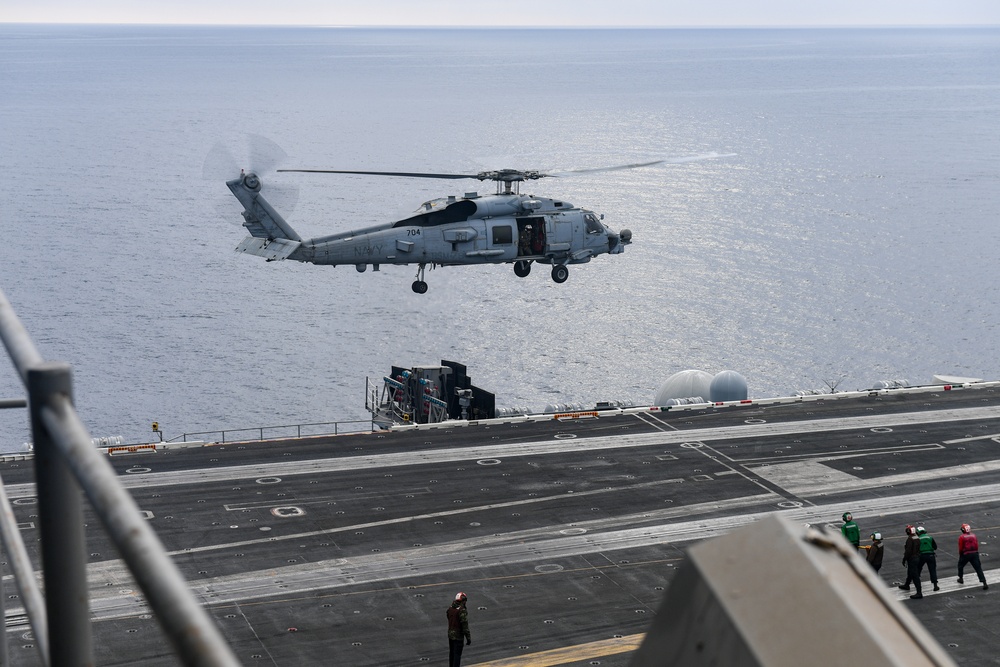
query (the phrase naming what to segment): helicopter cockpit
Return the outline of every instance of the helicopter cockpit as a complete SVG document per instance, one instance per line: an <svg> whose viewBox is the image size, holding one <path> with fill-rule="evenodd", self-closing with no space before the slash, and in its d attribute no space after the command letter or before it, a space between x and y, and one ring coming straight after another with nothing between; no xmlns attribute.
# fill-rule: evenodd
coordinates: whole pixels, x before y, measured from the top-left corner
<svg viewBox="0 0 1000 667"><path fill-rule="evenodd" d="M587 234L601 234L606 232L605 227L599 220L597 215L591 211L584 211L584 218Z"/></svg>

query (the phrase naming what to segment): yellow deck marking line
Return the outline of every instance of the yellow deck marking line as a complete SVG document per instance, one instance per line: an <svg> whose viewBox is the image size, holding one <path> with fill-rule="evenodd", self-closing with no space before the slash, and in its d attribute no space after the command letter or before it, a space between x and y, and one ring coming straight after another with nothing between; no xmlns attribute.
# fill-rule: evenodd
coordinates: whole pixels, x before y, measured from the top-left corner
<svg viewBox="0 0 1000 667"><path fill-rule="evenodd" d="M582 661L583 660L633 651L637 649L645 636L645 632L618 638L598 641L520 656L476 664L471 667L548 667Z"/></svg>

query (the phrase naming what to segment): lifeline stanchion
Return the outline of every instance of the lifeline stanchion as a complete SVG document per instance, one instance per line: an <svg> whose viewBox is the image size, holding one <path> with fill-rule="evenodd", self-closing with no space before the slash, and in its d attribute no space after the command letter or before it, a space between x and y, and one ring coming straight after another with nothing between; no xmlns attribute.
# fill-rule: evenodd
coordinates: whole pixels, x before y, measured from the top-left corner
<svg viewBox="0 0 1000 667"><path fill-rule="evenodd" d="M51 664L58 667L78 665L84 667L93 664L93 655L86 574L86 547L84 530L82 492L69 467L62 457L55 439L43 421L42 412L60 394L72 401L71 371L67 363L45 362L28 368L27 383L34 449L39 521L49 634L49 653Z"/></svg>

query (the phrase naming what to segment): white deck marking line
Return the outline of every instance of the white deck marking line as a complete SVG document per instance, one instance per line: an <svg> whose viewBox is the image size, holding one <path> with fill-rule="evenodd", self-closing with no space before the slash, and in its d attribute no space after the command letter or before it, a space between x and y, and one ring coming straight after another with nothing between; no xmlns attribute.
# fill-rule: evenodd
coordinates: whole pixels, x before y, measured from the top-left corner
<svg viewBox="0 0 1000 667"><path fill-rule="evenodd" d="M505 458L676 444L691 441L703 442L778 436L805 433L867 429L884 426L896 426L1000 418L1000 406L812 420L691 429L678 431L575 438L570 440L547 440L530 443L500 444L471 447L457 447L410 452L328 458L299 462L280 462L221 467L194 472L189 471L139 473L119 477L125 488L136 488L251 479L262 477L322 473L446 463L492 458ZM34 483L7 486L8 496L13 499L34 495ZM153 459L143 459L146 465L153 463Z"/></svg>
<svg viewBox="0 0 1000 667"><path fill-rule="evenodd" d="M621 487L615 487L576 493L533 498L479 506L473 506L365 523L348 525L314 531L193 547L177 551L169 551L168 555L173 556L235 548L279 541L298 540L313 537L322 536L451 516L534 504L609 493L620 493L641 488L649 488L663 485L684 482L678 478ZM573 527L586 527L604 524L620 525L624 523L649 522L670 518L745 506L749 504L758 504L770 501L776 503L783 498L767 490L764 494L676 507L667 509L653 510L601 520L574 522ZM528 532L537 532L542 536L548 535L554 530L549 527ZM567 527L560 526L558 531ZM475 543L467 540L466 544ZM273 502L268 507L275 506Z"/></svg>
<svg viewBox="0 0 1000 667"><path fill-rule="evenodd" d="M956 592L971 593L977 591L982 592L982 584L978 579L977 575L970 565L966 565L963 578L966 583L958 584L956 575L940 577L938 583L941 591L933 591L933 586L929 579L924 579L925 576L929 576L926 571L922 573L921 582L923 597L933 596ZM983 573L987 584L997 584L1000 580L1000 568L984 569ZM907 600L916 592L912 584L910 590L901 590L893 586L895 597L900 600ZM955 572L957 567L957 560L948 559L948 572Z"/></svg>
<svg viewBox="0 0 1000 667"><path fill-rule="evenodd" d="M677 427L661 419L657 414L651 413L634 413L633 416L646 423L662 431L666 431L670 430L677 431Z"/></svg>
<svg viewBox="0 0 1000 667"><path fill-rule="evenodd" d="M767 456L768 457L736 458L726 457L734 463L750 465L760 463L769 463L773 465L775 461L782 462L793 462L799 460L833 460L862 457L880 454L902 452L900 453L921 452L945 449L943 445L936 443L925 443L921 444L910 444L894 446L863 448L851 448L847 454L842 450L823 452Z"/></svg>
<svg viewBox="0 0 1000 667"><path fill-rule="evenodd" d="M995 440L1000 441L1000 434L993 434L987 435L969 437L943 441L947 444L959 444L982 440Z"/></svg>
<svg viewBox="0 0 1000 667"><path fill-rule="evenodd" d="M725 456L712 447L700 442L691 444L701 445L694 449L712 462L725 468L733 473L737 474L744 478L747 482L759 487L766 492L772 491L768 486L760 481L761 476L747 470L737 462L733 463L729 457Z"/></svg>
<svg viewBox="0 0 1000 667"><path fill-rule="evenodd" d="M526 531L536 538L526 541L526 533L517 532L485 537L472 544L466 539L430 546L284 566L191 582L191 589L207 604L234 603L268 597L299 596L317 591L445 573L451 574L470 569L504 566L656 545L667 545L711 538L756 521L774 512L754 512L569 536L559 535L566 525L548 527L550 539L538 539L538 530ZM1000 483L973 487L913 494L851 503L854 517L862 518L911 512L915 506L925 510L951 508L1000 501ZM111 577L114 586L121 586L130 580L119 560L88 566L92 615L99 619L134 615L145 607L140 594L132 590L110 592L104 582ZM825 505L782 510L782 514L794 521L812 524L838 522L844 504L837 502Z"/></svg>
<svg viewBox="0 0 1000 667"><path fill-rule="evenodd" d="M836 493L936 480L943 478L1000 471L1000 459L982 462L887 475L870 478L862 478L838 471L819 462L805 462L785 463L767 466L756 466L752 468L753 472L796 495L811 497ZM820 466L826 470L824 479L812 466Z"/></svg>

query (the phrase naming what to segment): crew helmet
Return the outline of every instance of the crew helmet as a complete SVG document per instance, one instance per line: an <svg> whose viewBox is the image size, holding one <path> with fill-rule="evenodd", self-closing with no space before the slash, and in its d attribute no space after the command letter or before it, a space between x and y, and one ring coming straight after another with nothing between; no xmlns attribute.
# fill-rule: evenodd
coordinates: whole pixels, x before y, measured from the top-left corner
<svg viewBox="0 0 1000 667"><path fill-rule="evenodd" d="M467 595L463 592L458 592L455 597L455 601L458 601L463 602L467 600Z"/></svg>
<svg viewBox="0 0 1000 667"><path fill-rule="evenodd" d="M971 532L971 527L968 523L963 523L961 526L961 532L965 534L967 534Z"/></svg>
<svg viewBox="0 0 1000 667"><path fill-rule="evenodd" d="M909 536L914 535L915 531L914 526L908 524L905 528L905 534Z"/></svg>
<svg viewBox="0 0 1000 667"><path fill-rule="evenodd" d="M842 516L843 521L846 522L851 521L853 518L851 513L849 512L845 512Z"/></svg>
<svg viewBox="0 0 1000 667"><path fill-rule="evenodd" d="M917 526L916 531L917 535L922 535L926 534L926 529L922 526Z"/></svg>
<svg viewBox="0 0 1000 667"><path fill-rule="evenodd" d="M882 536L880 532L877 531L871 534L871 539L874 541L880 541L882 540Z"/></svg>

